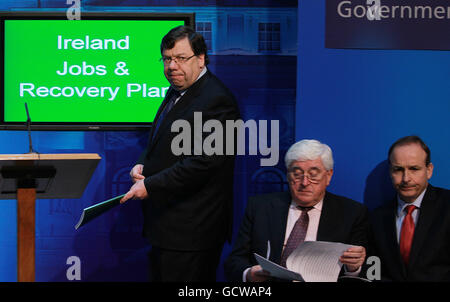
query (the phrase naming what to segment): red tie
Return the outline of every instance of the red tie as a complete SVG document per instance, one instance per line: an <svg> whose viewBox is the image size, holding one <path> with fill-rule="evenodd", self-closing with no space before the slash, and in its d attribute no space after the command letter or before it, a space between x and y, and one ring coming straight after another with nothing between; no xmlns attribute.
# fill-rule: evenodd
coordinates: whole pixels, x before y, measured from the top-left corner
<svg viewBox="0 0 450 302"><path fill-rule="evenodd" d="M408 205L405 209L407 213L403 220L400 237L400 253L402 257L405 264L407 265L409 261L409 257L415 228L414 221L411 213L415 210L416 206L412 205Z"/></svg>

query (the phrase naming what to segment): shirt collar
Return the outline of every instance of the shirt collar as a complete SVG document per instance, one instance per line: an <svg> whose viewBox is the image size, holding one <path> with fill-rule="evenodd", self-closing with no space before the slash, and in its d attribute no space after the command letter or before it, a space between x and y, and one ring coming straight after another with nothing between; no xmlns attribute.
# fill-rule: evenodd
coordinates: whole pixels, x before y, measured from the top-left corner
<svg viewBox="0 0 450 302"><path fill-rule="evenodd" d="M198 77L196 81L198 81L207 71L207 67L205 66L202 70Z"/></svg>
<svg viewBox="0 0 450 302"><path fill-rule="evenodd" d="M313 206L313 209L316 209L320 211L322 210L323 202L323 198L322 200L318 202L318 203ZM291 200L290 208L291 210L294 209L298 209L299 211L298 204L293 200Z"/></svg>
<svg viewBox="0 0 450 302"><path fill-rule="evenodd" d="M423 200L423 198L427 189L425 189L412 203L407 203L401 199L399 195L397 195L397 205L398 203L397 210L397 217L400 217L404 210L406 206L410 205L414 205L418 208L420 208Z"/></svg>
<svg viewBox="0 0 450 302"><path fill-rule="evenodd" d="M200 73L198 77L194 83L200 79L205 73L206 75L207 69L207 67L205 66ZM182 96L186 93L189 88L182 91L178 91L180 92L180 96Z"/></svg>

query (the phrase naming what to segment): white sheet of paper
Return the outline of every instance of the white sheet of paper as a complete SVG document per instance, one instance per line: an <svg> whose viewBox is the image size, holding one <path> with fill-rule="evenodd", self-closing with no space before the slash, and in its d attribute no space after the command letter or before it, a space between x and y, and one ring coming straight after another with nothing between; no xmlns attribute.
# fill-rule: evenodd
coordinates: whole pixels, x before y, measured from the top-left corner
<svg viewBox="0 0 450 302"><path fill-rule="evenodd" d="M306 282L337 282L337 281L342 265L339 260L340 256L349 248L353 246L351 245L335 242L315 241L305 241L296 248L287 259L286 266L290 271L298 272Z"/></svg>
<svg viewBox="0 0 450 302"><path fill-rule="evenodd" d="M264 270L269 272L272 278L273 277L288 280L304 281L301 275L292 271L286 269L286 268L279 265L266 259L258 254L254 253L255 258L258 263L263 269Z"/></svg>

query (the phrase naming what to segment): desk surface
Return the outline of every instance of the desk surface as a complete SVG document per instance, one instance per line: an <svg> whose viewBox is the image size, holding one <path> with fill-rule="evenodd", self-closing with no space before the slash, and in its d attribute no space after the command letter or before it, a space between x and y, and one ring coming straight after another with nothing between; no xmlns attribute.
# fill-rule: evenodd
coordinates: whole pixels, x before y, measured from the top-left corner
<svg viewBox="0 0 450 302"><path fill-rule="evenodd" d="M0 154L0 199L17 199L16 191L18 184L17 179L1 174L8 170L16 169L20 171L21 177L27 178L27 172L31 169L43 169L47 168L55 170L54 177L48 178L33 178L36 182L36 198L45 199L52 199L81 198L85 189L91 178L101 158L98 154L92 153L82 153L76 154L70 153L50 154L29 153L25 154Z"/></svg>
<svg viewBox="0 0 450 302"><path fill-rule="evenodd" d="M102 158L98 154L92 153L67 153L51 154L29 153L24 154L0 154L0 161L9 160L17 160L15 161L24 160L67 160L88 159L96 159L100 160Z"/></svg>

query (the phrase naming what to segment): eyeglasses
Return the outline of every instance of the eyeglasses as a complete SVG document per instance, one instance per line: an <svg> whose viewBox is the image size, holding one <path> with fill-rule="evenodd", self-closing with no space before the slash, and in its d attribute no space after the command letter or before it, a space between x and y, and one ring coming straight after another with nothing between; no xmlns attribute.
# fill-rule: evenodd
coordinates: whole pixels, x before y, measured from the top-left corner
<svg viewBox="0 0 450 302"><path fill-rule="evenodd" d="M169 64L173 61L177 64L183 64L187 62L190 59L195 56L195 54L189 57L178 56L174 57L164 56L161 58L160 59L161 63L162 61L164 65L171 65Z"/></svg>
<svg viewBox="0 0 450 302"><path fill-rule="evenodd" d="M324 171L320 170L312 170L305 174L301 169L297 168L293 168L288 171L288 173L291 179L295 182L299 182L303 181L304 177L305 177L312 183L316 184L320 182L324 174Z"/></svg>

